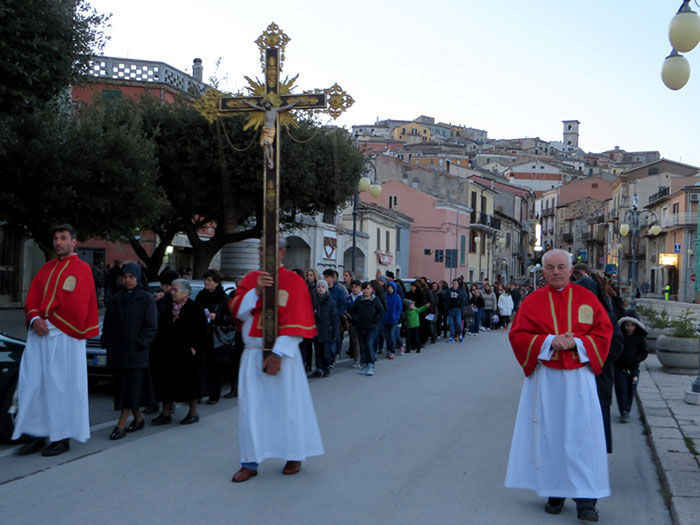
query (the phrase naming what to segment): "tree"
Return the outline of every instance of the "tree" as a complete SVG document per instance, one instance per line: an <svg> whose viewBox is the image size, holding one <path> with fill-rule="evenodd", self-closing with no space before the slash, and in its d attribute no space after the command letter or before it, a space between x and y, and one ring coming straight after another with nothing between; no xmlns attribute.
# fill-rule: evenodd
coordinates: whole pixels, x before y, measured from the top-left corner
<svg viewBox="0 0 700 525"><path fill-rule="evenodd" d="M87 72L91 55L101 51L106 38L102 29L109 18L94 11L86 0L4 0L0 5L0 87L0 119L12 115L21 115L40 107L78 81Z"/></svg>
<svg viewBox="0 0 700 525"><path fill-rule="evenodd" d="M3 190L0 194L0 219L22 230L26 236L34 239L47 256L52 252L50 228L57 223L70 222L83 238L98 237L114 240L127 236L143 224L162 214L166 202L156 183L157 169L155 146L144 134L139 114L130 100L88 106L74 113L58 104L49 104L16 120L14 126L2 135L4 147L0 157L3 167Z"/></svg>
<svg viewBox="0 0 700 525"><path fill-rule="evenodd" d="M175 104L163 107L145 96L139 104L147 134L158 144L159 184L168 197L170 211L151 228L162 231L178 223L192 245L194 254L194 274L199 275L205 271L216 253L227 244L261 236L262 230L262 149L258 144L256 131L243 131L244 119L239 117L227 118L211 124L192 108L184 104ZM283 228L293 228L297 214L312 214L338 209L353 193L361 172L363 156L348 133L335 127L324 127L314 120L301 119L292 139L291 133L282 135L281 155L280 222ZM158 246L154 255L161 260L145 259L150 268L160 267L165 247ZM197 232L205 225L214 225L214 235L208 239L201 239Z"/></svg>

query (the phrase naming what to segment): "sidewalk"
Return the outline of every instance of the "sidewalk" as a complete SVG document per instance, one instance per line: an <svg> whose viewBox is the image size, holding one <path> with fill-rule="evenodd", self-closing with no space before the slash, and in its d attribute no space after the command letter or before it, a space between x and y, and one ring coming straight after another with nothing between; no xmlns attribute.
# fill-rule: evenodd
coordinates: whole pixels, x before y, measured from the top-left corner
<svg viewBox="0 0 700 525"><path fill-rule="evenodd" d="M657 466L665 497L671 510L674 521L677 525L685 525L696 524L700 515L700 413L700 405L687 404L684 400L685 391L689 389L696 376L668 374L664 371L656 356L651 354L640 368L640 377L637 397L641 414L654 460Z"/></svg>

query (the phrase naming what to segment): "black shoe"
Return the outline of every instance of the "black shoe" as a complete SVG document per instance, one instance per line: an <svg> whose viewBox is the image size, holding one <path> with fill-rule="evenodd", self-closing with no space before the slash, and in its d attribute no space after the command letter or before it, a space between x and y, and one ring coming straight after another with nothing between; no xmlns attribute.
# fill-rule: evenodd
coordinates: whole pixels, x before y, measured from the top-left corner
<svg viewBox="0 0 700 525"><path fill-rule="evenodd" d="M192 415L188 413L188 415L182 420L181 420L180 424L185 425L191 424L199 422L199 416L197 415Z"/></svg>
<svg viewBox="0 0 700 525"><path fill-rule="evenodd" d="M318 378L323 376L323 372L320 370L316 370L308 377L313 378Z"/></svg>
<svg viewBox="0 0 700 525"><path fill-rule="evenodd" d="M68 438L54 442L51 442L42 452L42 456L48 457L55 456L62 454L70 450L70 446Z"/></svg>
<svg viewBox="0 0 700 525"><path fill-rule="evenodd" d="M237 397L237 391L233 390L231 390L231 391L224 395L223 397L228 399Z"/></svg>
<svg viewBox="0 0 700 525"><path fill-rule="evenodd" d="M322 377L329 377L330 373L330 370L324 370L322 374Z"/></svg>
<svg viewBox="0 0 700 525"><path fill-rule="evenodd" d="M135 418L126 428L126 432L135 432L135 431L143 429L145 425L145 421L146 420L142 419L138 422Z"/></svg>
<svg viewBox="0 0 700 525"><path fill-rule="evenodd" d="M172 422L172 418L170 415L160 414L160 415L153 419L152 421L152 425L157 425L155 426L169 424Z"/></svg>
<svg viewBox="0 0 700 525"><path fill-rule="evenodd" d="M577 509L577 518L580 520L594 522L598 522L599 516L597 509L593 507L585 507Z"/></svg>
<svg viewBox="0 0 700 525"><path fill-rule="evenodd" d="M550 497L545 505L545 512L552 514L559 514L562 510L564 506L565 498L560 498Z"/></svg>
<svg viewBox="0 0 700 525"><path fill-rule="evenodd" d="M208 405L214 405L218 403L219 401L218 397L217 399L215 399L209 398L207 402L205 403Z"/></svg>
<svg viewBox="0 0 700 525"><path fill-rule="evenodd" d="M32 437L17 450L17 455L24 456L32 454L41 450L45 447L45 438L38 438Z"/></svg>
<svg viewBox="0 0 700 525"><path fill-rule="evenodd" d="M122 438L126 436L127 434L127 429L125 428L121 428L117 426L116 425L110 436L109 437L110 440L117 440Z"/></svg>

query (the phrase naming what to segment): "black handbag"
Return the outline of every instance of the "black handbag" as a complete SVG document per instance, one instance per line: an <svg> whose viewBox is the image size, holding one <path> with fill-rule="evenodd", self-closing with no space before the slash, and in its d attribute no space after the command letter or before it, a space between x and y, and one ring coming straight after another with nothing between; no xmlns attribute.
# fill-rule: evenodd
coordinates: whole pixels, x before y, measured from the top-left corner
<svg viewBox="0 0 700 525"><path fill-rule="evenodd" d="M233 347L236 331L235 326L231 325L214 326L212 337L213 347L215 350L232 348Z"/></svg>

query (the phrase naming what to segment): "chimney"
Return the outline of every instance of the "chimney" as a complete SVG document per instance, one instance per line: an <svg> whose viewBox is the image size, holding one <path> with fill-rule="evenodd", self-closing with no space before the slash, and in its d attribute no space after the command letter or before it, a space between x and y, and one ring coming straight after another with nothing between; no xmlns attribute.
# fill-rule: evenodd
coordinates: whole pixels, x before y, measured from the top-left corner
<svg viewBox="0 0 700 525"><path fill-rule="evenodd" d="M202 59L196 57L193 62L192 75L196 81L201 82L203 81L203 72Z"/></svg>

